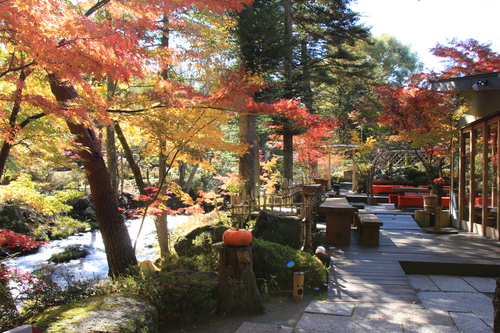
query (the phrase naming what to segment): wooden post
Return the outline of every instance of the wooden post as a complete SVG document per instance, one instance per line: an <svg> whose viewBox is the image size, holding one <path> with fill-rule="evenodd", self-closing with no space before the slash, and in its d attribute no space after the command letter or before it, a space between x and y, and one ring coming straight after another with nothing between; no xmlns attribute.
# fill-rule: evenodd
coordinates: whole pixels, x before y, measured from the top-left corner
<svg viewBox="0 0 500 333"><path fill-rule="evenodd" d="M441 231L441 221L442 217L441 216L442 208L441 206L437 206L435 212L435 221L434 230L439 231Z"/></svg>
<svg viewBox="0 0 500 333"><path fill-rule="evenodd" d="M221 251L219 270L219 292L217 310L217 314L222 316L233 315L255 315L264 313L264 306L258 290L255 277L252 266L252 261L251 246L236 247L224 244Z"/></svg>

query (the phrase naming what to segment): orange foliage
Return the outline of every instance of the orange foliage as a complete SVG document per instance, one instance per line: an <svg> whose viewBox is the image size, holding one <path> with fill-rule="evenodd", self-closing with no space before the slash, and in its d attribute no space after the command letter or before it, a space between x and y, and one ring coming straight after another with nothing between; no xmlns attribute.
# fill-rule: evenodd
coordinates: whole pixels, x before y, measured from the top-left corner
<svg viewBox="0 0 500 333"><path fill-rule="evenodd" d="M448 66L447 65L446 73L440 78L454 77L458 77L466 75L470 75L481 74L500 71L500 54L497 53L491 50L491 43L482 44L473 39L468 39L464 41L459 41L456 39L452 39L447 46L441 44L437 44L436 47L431 49L431 53L438 57L444 58Z"/></svg>

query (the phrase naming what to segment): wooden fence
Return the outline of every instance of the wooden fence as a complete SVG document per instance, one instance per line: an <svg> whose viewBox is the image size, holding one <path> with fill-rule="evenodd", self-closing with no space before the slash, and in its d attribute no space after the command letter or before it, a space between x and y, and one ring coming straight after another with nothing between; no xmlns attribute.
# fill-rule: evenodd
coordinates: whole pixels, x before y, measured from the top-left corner
<svg viewBox="0 0 500 333"><path fill-rule="evenodd" d="M303 177L298 181L294 181L283 178L279 191L272 193L263 192L253 193L249 196L232 195L230 198L230 212L233 220L240 219L238 220L249 221L252 217L252 213L258 212L264 210L278 211L282 215L303 215L303 211L300 210L302 204L303 204L301 196L302 192L302 186L310 184L314 184L313 177Z"/></svg>

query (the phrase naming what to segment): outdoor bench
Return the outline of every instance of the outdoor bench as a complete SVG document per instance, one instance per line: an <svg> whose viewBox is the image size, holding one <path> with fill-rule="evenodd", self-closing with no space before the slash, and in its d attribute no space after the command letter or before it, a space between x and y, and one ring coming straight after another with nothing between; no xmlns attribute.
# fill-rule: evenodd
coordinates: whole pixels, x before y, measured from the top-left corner
<svg viewBox="0 0 500 333"><path fill-rule="evenodd" d="M388 201L389 203L393 203L397 205L398 203L398 198L401 196L398 194L389 194L388 197Z"/></svg>
<svg viewBox="0 0 500 333"><path fill-rule="evenodd" d="M356 225L358 230L361 237L361 241L363 245L370 245L379 246L379 234L380 228L383 224L375 214L363 213L361 214L357 214L356 221Z"/></svg>

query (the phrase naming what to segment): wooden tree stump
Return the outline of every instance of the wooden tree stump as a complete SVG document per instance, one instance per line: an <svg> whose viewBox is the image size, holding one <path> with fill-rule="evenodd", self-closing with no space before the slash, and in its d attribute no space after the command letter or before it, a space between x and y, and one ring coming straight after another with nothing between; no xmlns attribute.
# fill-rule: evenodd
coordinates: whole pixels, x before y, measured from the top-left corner
<svg viewBox="0 0 500 333"><path fill-rule="evenodd" d="M224 244L221 250L219 269L219 290L218 297L217 314L222 316L233 315L251 315L262 314L264 311L264 306L258 290L255 277L252 266L252 261L251 246L236 247Z"/></svg>

